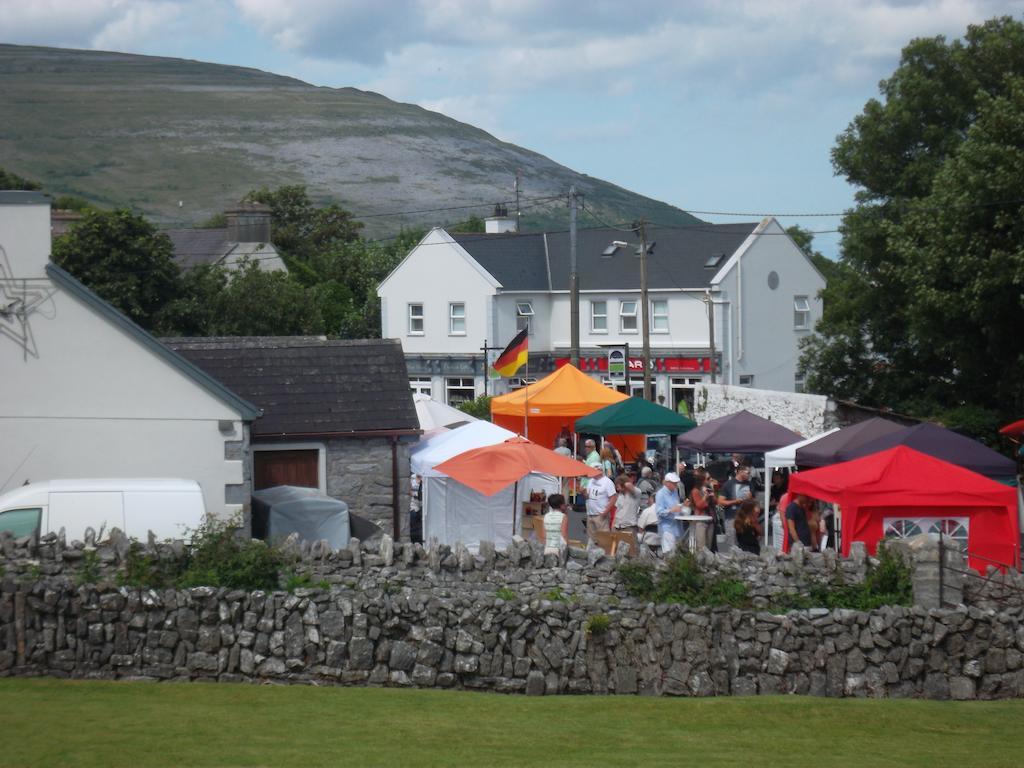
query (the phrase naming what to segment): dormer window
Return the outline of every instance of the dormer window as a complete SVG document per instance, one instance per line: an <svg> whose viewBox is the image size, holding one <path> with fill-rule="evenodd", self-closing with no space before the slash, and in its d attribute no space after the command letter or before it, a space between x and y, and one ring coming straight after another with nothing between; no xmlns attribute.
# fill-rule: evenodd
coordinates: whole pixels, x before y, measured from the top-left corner
<svg viewBox="0 0 1024 768"><path fill-rule="evenodd" d="M527 328L528 332L532 334L532 319L534 312L531 302L516 302L516 326L517 332Z"/></svg>

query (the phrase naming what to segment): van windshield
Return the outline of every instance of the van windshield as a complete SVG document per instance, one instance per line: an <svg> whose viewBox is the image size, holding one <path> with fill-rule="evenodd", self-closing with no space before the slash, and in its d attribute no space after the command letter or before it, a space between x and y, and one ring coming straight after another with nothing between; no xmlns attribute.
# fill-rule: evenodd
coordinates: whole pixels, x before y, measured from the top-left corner
<svg viewBox="0 0 1024 768"><path fill-rule="evenodd" d="M35 534L39 527L41 519L41 507L10 510L0 513L0 531L8 531L16 538Z"/></svg>

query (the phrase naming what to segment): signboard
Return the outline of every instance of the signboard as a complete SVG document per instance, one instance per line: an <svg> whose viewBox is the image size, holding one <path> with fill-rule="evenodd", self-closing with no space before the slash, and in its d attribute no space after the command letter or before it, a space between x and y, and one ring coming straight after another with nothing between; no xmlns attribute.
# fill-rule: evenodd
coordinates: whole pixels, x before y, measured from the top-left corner
<svg viewBox="0 0 1024 768"><path fill-rule="evenodd" d="M672 373L708 373L711 369L709 357L652 357L650 362L651 372ZM584 372L608 372L609 361L608 357L581 357L579 369ZM630 371L634 373L642 373L643 369L642 357L630 357L628 363ZM568 363L570 358L560 358L555 361L556 369Z"/></svg>
<svg viewBox="0 0 1024 768"><path fill-rule="evenodd" d="M608 378L617 382L625 382L627 378L626 350L621 347L613 347L608 350L607 357L607 370Z"/></svg>

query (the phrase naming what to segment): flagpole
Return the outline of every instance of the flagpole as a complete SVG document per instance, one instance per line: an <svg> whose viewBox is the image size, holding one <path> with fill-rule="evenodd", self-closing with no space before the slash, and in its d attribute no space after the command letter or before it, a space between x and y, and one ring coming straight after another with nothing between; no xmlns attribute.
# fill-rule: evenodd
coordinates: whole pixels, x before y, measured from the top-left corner
<svg viewBox="0 0 1024 768"><path fill-rule="evenodd" d="M524 376L525 389L524 392L525 396L524 405L524 437L528 439L528 416L529 408L528 404L529 400L529 384L528 380L529 376L529 370L528 351L525 366L526 372Z"/></svg>

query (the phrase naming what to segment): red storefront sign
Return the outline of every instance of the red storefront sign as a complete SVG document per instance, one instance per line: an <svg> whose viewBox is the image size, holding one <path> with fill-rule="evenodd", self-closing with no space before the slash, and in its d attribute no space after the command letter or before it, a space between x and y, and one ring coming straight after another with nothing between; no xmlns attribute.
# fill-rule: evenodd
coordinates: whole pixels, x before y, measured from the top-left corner
<svg viewBox="0 0 1024 768"><path fill-rule="evenodd" d="M650 360L651 370L655 372L674 373L701 373L710 372L710 358L702 357L655 357ZM580 358L580 371L591 373L598 372L607 372L608 366L607 356ZM640 357L629 357L629 369L631 373L643 374L643 363ZM556 369L569 363L569 358L560 358L555 361Z"/></svg>

